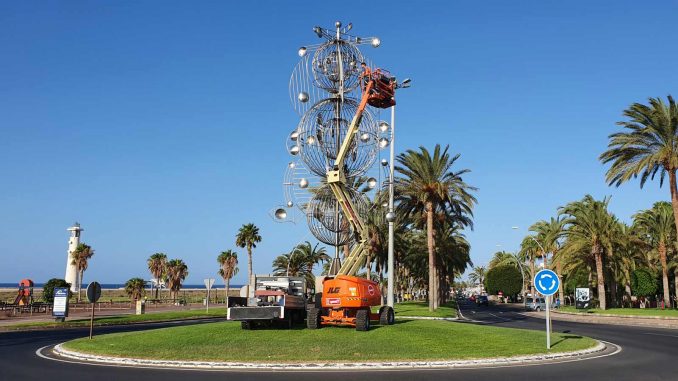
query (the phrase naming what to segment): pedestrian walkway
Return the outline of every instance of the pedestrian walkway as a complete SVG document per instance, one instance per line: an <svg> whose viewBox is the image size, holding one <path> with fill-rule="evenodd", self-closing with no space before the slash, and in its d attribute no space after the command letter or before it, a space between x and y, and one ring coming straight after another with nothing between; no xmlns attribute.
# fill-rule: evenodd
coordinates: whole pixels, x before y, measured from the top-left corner
<svg viewBox="0 0 678 381"><path fill-rule="evenodd" d="M4 328L19 324L42 322L54 322L55 318L50 313L31 314L24 314L8 317L0 318L0 328ZM151 308L147 305L146 314L150 314L162 312L181 311L196 309L202 309L206 308L201 304L197 303L186 306L164 305L155 306ZM99 309L95 309L95 318L106 317L110 317L126 315L132 315L136 312L135 308L120 308L108 309L103 308ZM66 321L76 320L89 318L91 314L91 310L87 309L79 309L69 311L69 315Z"/></svg>
<svg viewBox="0 0 678 381"><path fill-rule="evenodd" d="M552 320L583 323L621 325L632 326L639 326L657 328L661 328L678 329L678 318L672 317L639 316L619 315L612 315L590 314L566 312L552 310L551 315ZM545 319L545 312L525 312L525 315Z"/></svg>

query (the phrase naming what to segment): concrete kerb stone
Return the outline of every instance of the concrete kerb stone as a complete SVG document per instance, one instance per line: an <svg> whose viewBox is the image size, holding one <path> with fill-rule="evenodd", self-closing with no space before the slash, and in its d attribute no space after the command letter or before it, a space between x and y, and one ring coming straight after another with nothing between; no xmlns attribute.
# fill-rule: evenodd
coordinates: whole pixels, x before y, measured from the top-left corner
<svg viewBox="0 0 678 381"><path fill-rule="evenodd" d="M559 314L579 316L592 317L604 317L626 319L648 320L650 321L657 320L661 320L678 323L678 317L662 316L633 315L619 315L615 314L595 313L576 312L562 311L552 310L554 313Z"/></svg>
<svg viewBox="0 0 678 381"><path fill-rule="evenodd" d="M599 341L595 347L578 351L498 358L439 361L400 361L378 362L352 362L348 363L336 362L290 363L259 363L237 362L187 361L125 358L86 354L65 349L62 344L56 345L53 350L54 354L63 358L94 364L140 367L209 369L210 370L345 370L414 369L455 368L490 367L525 365L547 361L555 361L582 358L604 351L608 347Z"/></svg>
<svg viewBox="0 0 678 381"><path fill-rule="evenodd" d="M420 320L424 320L445 321L457 321L461 320L459 318L439 317L432 317L412 316L400 316L396 315L396 319Z"/></svg>

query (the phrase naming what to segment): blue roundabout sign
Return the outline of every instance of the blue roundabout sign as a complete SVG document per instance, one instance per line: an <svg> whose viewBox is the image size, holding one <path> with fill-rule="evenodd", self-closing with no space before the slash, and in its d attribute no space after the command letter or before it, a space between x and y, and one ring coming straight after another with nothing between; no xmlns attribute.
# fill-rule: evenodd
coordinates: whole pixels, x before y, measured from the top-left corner
<svg viewBox="0 0 678 381"><path fill-rule="evenodd" d="M558 290L560 281L557 275L553 270L545 269L540 271L535 275L534 282L535 289L540 293L545 296L549 296L555 294Z"/></svg>

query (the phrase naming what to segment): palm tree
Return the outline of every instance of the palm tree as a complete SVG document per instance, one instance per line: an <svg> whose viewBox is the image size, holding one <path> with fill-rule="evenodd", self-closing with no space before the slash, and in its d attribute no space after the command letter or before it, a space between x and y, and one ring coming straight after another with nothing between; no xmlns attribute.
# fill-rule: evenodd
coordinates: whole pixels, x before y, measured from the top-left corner
<svg viewBox="0 0 678 381"><path fill-rule="evenodd" d="M563 272L562 263L556 256L561 246L561 239L565 234L565 222L559 216L555 218L551 217L549 221L541 220L531 226L529 230L530 230L536 233L536 240L539 241L545 251L552 254L552 264L555 265L557 274L561 281L559 284L559 297L561 301L564 299L562 276Z"/></svg>
<svg viewBox="0 0 678 381"><path fill-rule="evenodd" d="M498 266L509 265L513 265L518 266L514 261L514 254L507 252L503 251L499 251L494 254L488 265L488 270Z"/></svg>
<svg viewBox="0 0 678 381"><path fill-rule="evenodd" d="M519 256L522 262L527 262L529 265L529 275L530 295L535 298L535 288L533 280L536 274L536 260L543 257L544 253L533 235L528 235L522 240L519 253Z"/></svg>
<svg viewBox="0 0 678 381"><path fill-rule="evenodd" d="M469 280L474 284L476 284L480 286L480 291L482 294L486 273L486 268L482 266L478 266L480 267L473 267L472 271L469 275Z"/></svg>
<svg viewBox="0 0 678 381"><path fill-rule="evenodd" d="M313 274L313 268L316 264L320 264L331 260L331 257L326 253L326 249L323 247L319 247L319 242L313 247L309 241L305 241L305 242L296 246L293 251L294 255L297 255L301 257L305 263L309 274Z"/></svg>
<svg viewBox="0 0 678 381"><path fill-rule="evenodd" d="M77 285L78 295L78 303L81 299L81 291L84 272L88 266L88 261L94 254L94 250L88 245L84 243L80 243L76 248L71 254L71 264L75 265L78 273Z"/></svg>
<svg viewBox="0 0 678 381"><path fill-rule="evenodd" d="M145 282L143 278L137 278L131 278L126 282L124 287L126 292L129 297L135 301L139 300L145 293Z"/></svg>
<svg viewBox="0 0 678 381"><path fill-rule="evenodd" d="M168 282L168 287L173 293L173 297L176 302L179 290L181 289L183 280L188 276L188 268L184 261L180 259L172 259L167 262L166 274Z"/></svg>
<svg viewBox="0 0 678 381"><path fill-rule="evenodd" d="M566 217L564 221L568 228L566 233L571 247L586 247L590 248L590 254L594 261L596 270L598 296L601 309L605 310L607 306L606 304L604 266L603 261L604 248L611 247L610 240L610 236L613 226L616 221L607 209L609 201L607 197L600 201L593 199L591 195L587 195L580 201L572 202L560 208L559 213Z"/></svg>
<svg viewBox="0 0 678 381"><path fill-rule="evenodd" d="M653 179L658 172L661 187L668 172L669 184L675 226L678 230L678 192L676 174L678 167L678 105L669 94L667 105L661 98L649 98L649 105L635 103L622 112L629 120L617 122L626 130L609 135L608 150L601 154L600 159L603 163L612 163L606 174L606 179L610 185L618 186L632 178L637 178L640 174L640 186L643 187L648 178Z"/></svg>
<svg viewBox="0 0 678 381"><path fill-rule="evenodd" d="M430 311L436 310L438 301L436 283L436 263L434 230L434 216L438 213L456 220L450 222L457 223L462 227L471 226L472 209L477 200L471 193L475 188L470 186L463 181L462 176L470 171L466 169L452 172L452 167L460 155L451 156L448 152L449 146L442 149L440 145L435 145L433 156L425 147L420 147L419 151L408 150L397 157L398 165L395 169L404 177L396 179L396 185L401 209L404 215L411 217L425 216L425 224L427 233L429 306Z"/></svg>
<svg viewBox="0 0 678 381"><path fill-rule="evenodd" d="M155 294L155 298L158 299L159 297L159 291L160 281L162 277L166 272L167 258L166 254L162 253L154 253L148 258L147 263L148 268L151 274L156 280L155 287L156 287Z"/></svg>
<svg viewBox="0 0 678 381"><path fill-rule="evenodd" d="M658 252L662 271L663 289L663 298L665 306L671 306L668 270L667 252L672 244L675 240L675 234L676 230L674 224L673 211L670 203L666 202L656 202L651 209L639 212L634 215L634 223L647 238L649 242Z"/></svg>
<svg viewBox="0 0 678 381"><path fill-rule="evenodd" d="M218 273L223 279L225 284L226 300L226 305L228 308L229 296L230 279L238 273L238 264L237 253L231 250L228 250L223 252L217 257L217 261L220 266Z"/></svg>
<svg viewBox="0 0 678 381"><path fill-rule="evenodd" d="M236 246L247 249L248 257L248 271L247 288L246 286L247 294L248 298L250 294L250 280L252 277L252 249L255 248L257 243L261 242L261 237L259 234L259 228L252 223L249 223L242 226L236 236Z"/></svg>

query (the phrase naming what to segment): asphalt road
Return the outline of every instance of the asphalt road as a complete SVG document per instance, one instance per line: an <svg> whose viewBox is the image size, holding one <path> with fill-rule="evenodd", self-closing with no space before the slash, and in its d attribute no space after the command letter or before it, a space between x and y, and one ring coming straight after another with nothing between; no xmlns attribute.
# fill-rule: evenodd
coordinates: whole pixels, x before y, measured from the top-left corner
<svg viewBox="0 0 678 381"><path fill-rule="evenodd" d="M598 380L678 380L676 365L678 358L678 330L585 324L553 321L554 331L568 331L572 334L580 334L615 343L622 347L622 351L615 355L587 360L545 365L478 369L414 370L369 371L278 372L169 370L141 368L128 368L67 363L40 358L35 353L38 348L87 335L87 329L0 333L0 381L11 380L115 380L164 381L194 379L199 380L259 380L263 381L282 380L298 381L309 380L386 380L390 381L439 380L499 380L503 381L522 380L565 380L569 381ZM468 303L462 303L462 312L466 318L474 320L476 324L489 324L500 326L533 329L544 329L544 320L523 315L519 308L508 306L477 307ZM143 329L150 327L111 327L98 329L98 333ZM329 348L340 343L327 343Z"/></svg>

